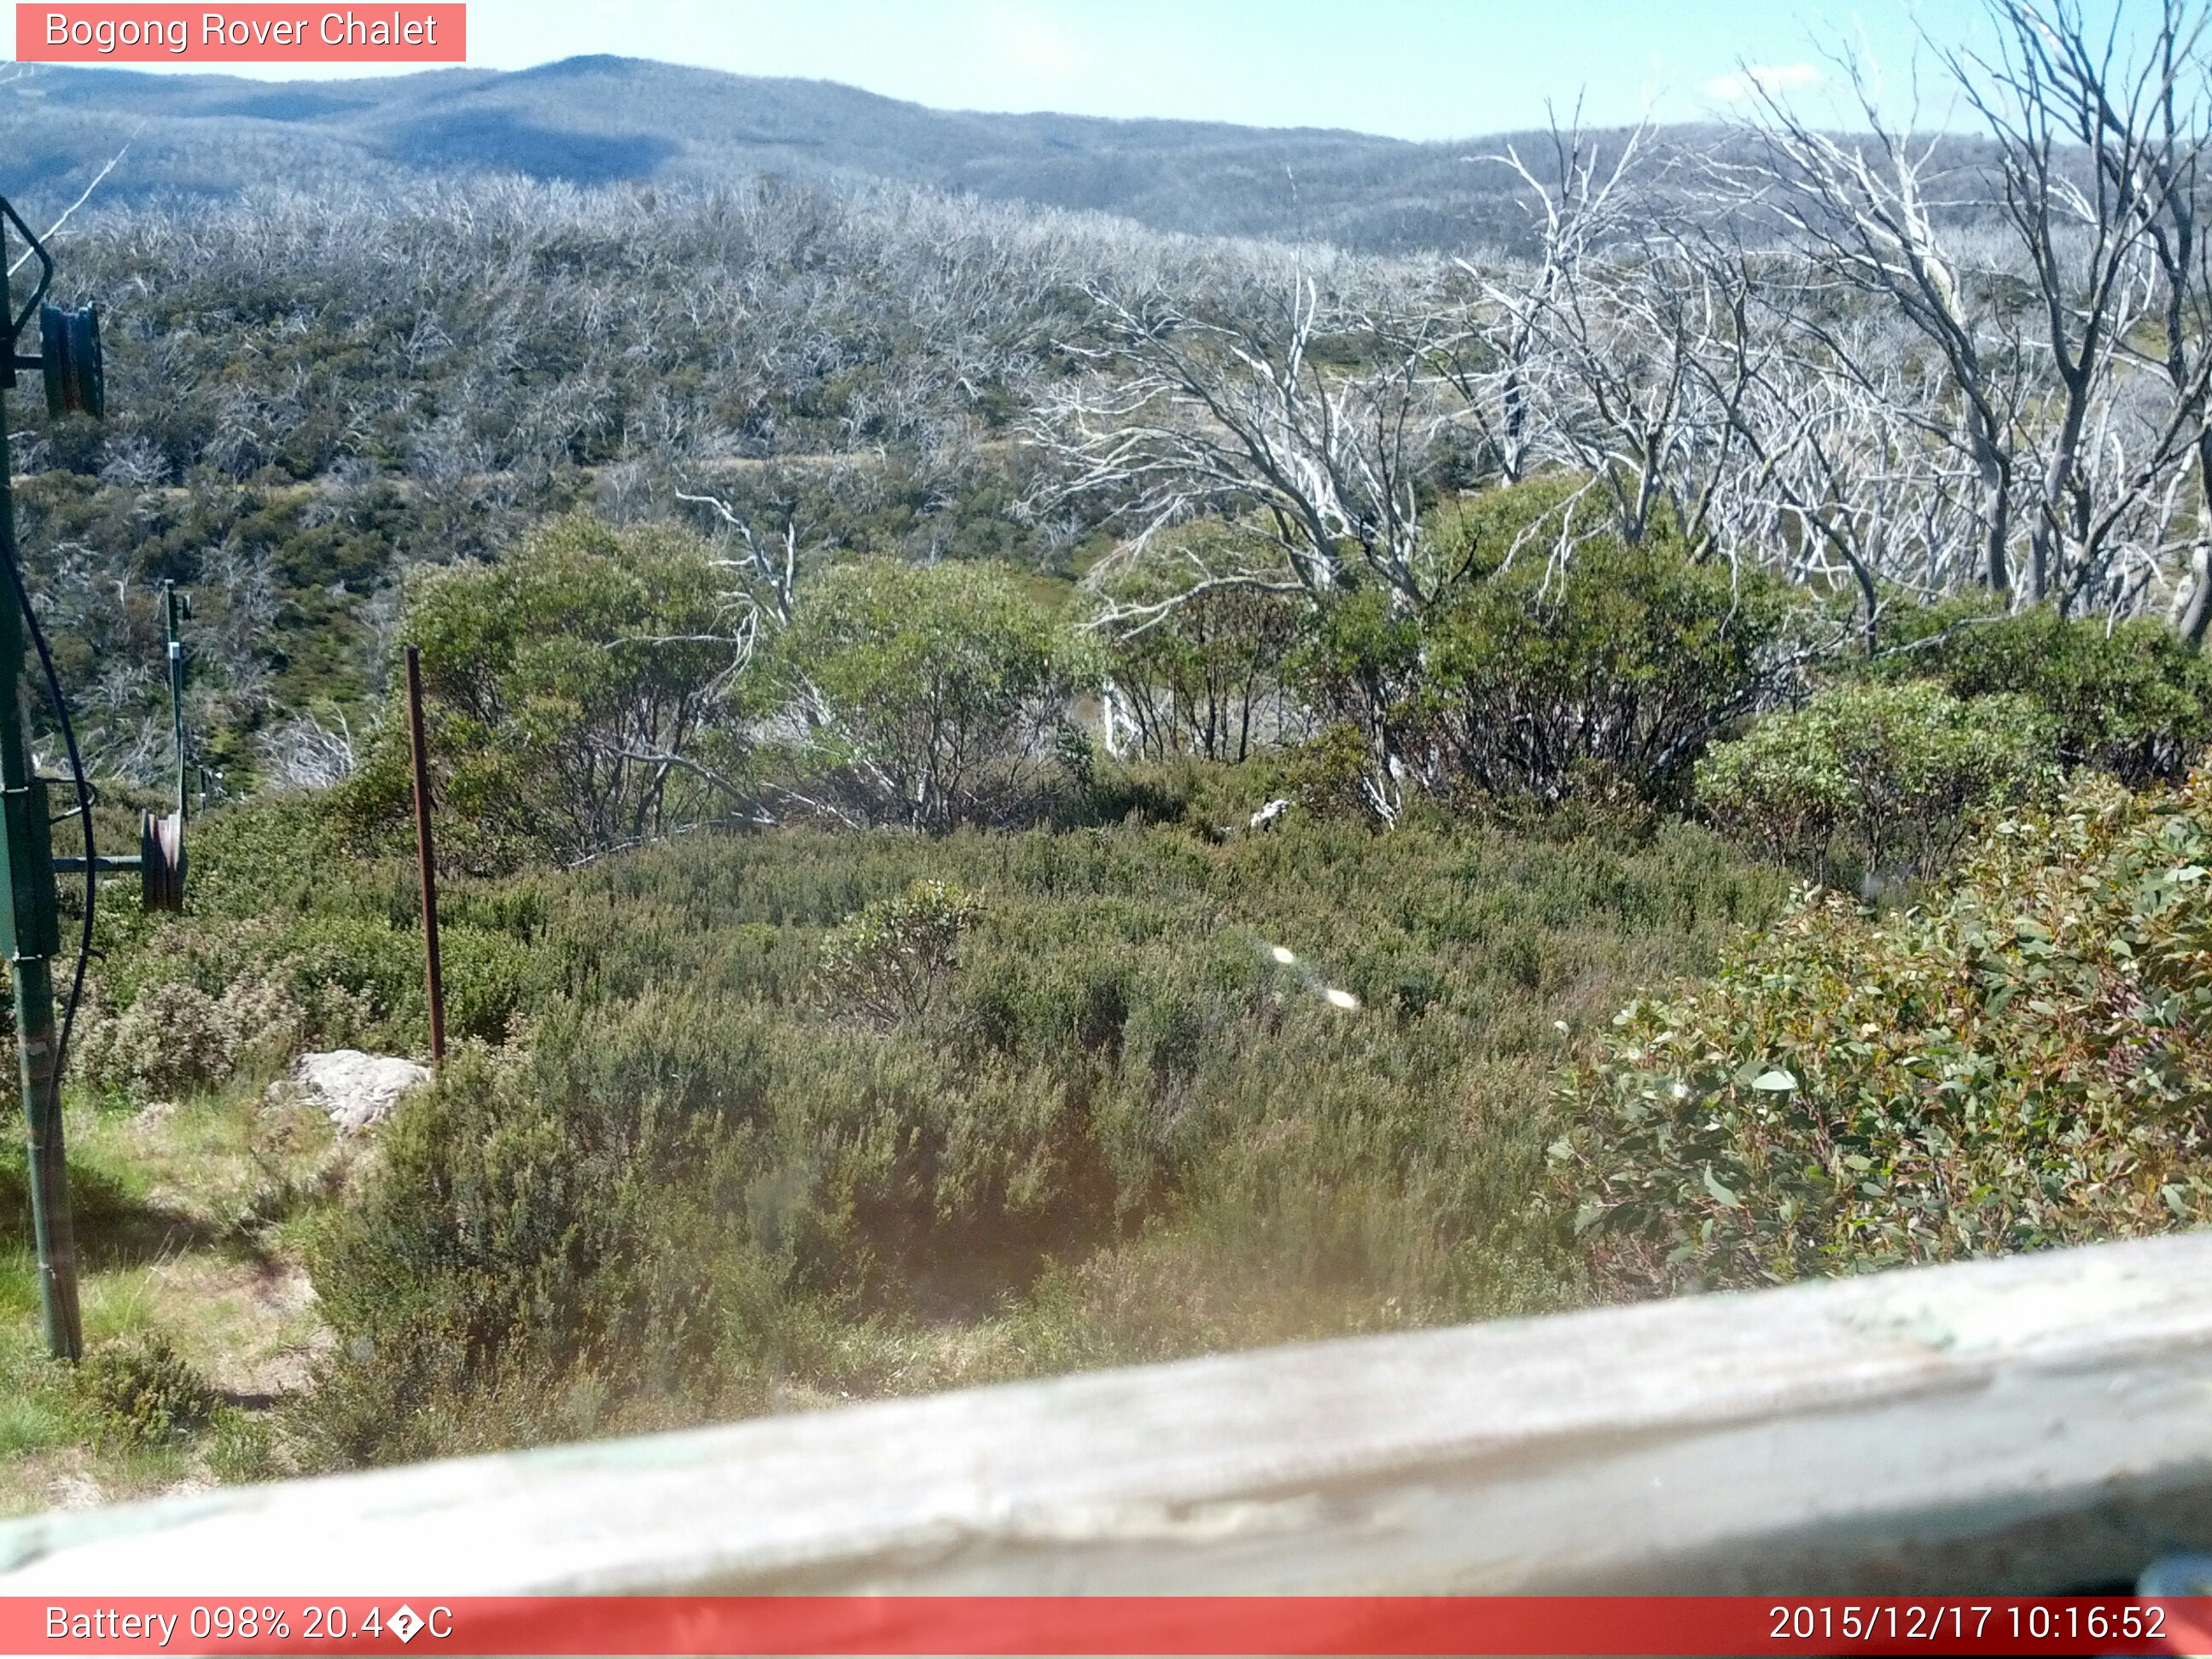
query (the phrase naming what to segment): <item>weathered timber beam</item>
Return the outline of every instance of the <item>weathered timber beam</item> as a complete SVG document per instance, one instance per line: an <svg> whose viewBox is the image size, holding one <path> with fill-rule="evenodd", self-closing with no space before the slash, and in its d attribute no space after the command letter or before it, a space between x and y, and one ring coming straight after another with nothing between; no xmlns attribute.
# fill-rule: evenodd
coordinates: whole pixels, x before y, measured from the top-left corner
<svg viewBox="0 0 2212 1659"><path fill-rule="evenodd" d="M33 1516L0 1525L0 1593L1000 1592L1661 1591L2041 1592L2127 1583L2156 1554L2212 1544L2212 1234L2188 1234L1996 1261L1434 1331L1335 1341L745 1422L725 1427Z"/></svg>

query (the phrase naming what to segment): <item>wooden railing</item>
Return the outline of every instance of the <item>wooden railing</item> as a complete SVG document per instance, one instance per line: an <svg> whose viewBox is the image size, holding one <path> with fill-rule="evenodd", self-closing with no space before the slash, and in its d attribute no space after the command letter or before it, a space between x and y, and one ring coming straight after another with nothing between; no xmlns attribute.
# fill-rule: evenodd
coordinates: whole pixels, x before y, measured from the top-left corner
<svg viewBox="0 0 2212 1659"><path fill-rule="evenodd" d="M1428 1332L1350 1340L744 1422L732 1426L44 1515L0 1525L0 1593L182 1594L899 1591L1205 1593L1354 1591L2045 1592L2128 1583L2156 1555L2212 1544L2212 1235L2184 1235L1992 1261Z"/></svg>

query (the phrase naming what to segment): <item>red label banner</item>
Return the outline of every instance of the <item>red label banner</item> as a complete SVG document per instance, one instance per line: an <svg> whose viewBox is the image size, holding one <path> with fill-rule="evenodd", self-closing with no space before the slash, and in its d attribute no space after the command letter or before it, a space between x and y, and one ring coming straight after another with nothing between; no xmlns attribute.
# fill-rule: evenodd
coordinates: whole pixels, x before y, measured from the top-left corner
<svg viewBox="0 0 2212 1659"><path fill-rule="evenodd" d="M68 1596L0 1599L0 1651L11 1654L467 1655L996 1656L1928 1654L2111 1655L2212 1652L2212 1601L2118 1598L1857 1598L872 1596L446 1598L410 1597L155 1598Z"/></svg>
<svg viewBox="0 0 2212 1659"><path fill-rule="evenodd" d="M19 60L82 63L465 63L467 9L462 3L326 5L269 3L205 5L112 3L24 3L15 5L15 56Z"/></svg>

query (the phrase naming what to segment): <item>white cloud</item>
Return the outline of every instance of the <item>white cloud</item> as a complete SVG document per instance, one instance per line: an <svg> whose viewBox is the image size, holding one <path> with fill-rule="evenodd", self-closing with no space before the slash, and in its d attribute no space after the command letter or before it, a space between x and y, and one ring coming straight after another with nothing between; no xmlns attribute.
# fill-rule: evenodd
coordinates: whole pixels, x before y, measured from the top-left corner
<svg viewBox="0 0 2212 1659"><path fill-rule="evenodd" d="M1821 70L1814 64L1802 62L1779 65L1747 65L1741 70L1702 82L1701 90L1709 98L1725 102L1741 102L1761 92L1774 94L1819 86L1824 77Z"/></svg>

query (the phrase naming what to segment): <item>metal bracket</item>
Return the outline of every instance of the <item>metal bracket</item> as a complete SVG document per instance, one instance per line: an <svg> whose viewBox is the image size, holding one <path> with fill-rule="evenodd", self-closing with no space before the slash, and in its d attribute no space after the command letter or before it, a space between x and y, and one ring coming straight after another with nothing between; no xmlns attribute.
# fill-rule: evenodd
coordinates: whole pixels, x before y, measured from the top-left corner
<svg viewBox="0 0 2212 1659"><path fill-rule="evenodd" d="M0 325L5 325L5 338L0 341L0 355L4 355L4 365L0 365L0 387L13 388L16 369L42 367L40 360L23 358L15 349L31 318L38 313L50 289L55 267L52 258L39 238L5 197L0 197L0 219L13 224L40 264L40 274L30 296L19 313L9 316L6 307L7 284L4 271L4 231L0 229Z"/></svg>
<svg viewBox="0 0 2212 1659"><path fill-rule="evenodd" d="M9 872L12 887L5 909L0 909L0 950L10 961L52 957L59 949L58 912L52 854L49 797L45 780L34 778L20 788L0 790L0 809L11 854Z"/></svg>

